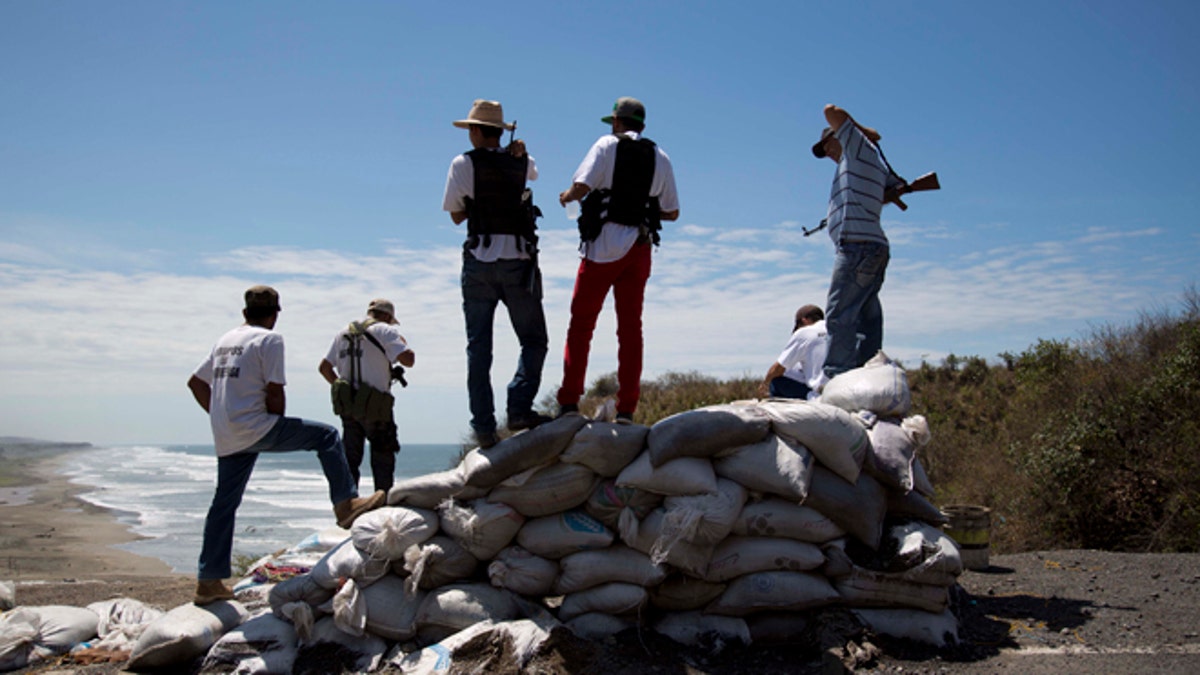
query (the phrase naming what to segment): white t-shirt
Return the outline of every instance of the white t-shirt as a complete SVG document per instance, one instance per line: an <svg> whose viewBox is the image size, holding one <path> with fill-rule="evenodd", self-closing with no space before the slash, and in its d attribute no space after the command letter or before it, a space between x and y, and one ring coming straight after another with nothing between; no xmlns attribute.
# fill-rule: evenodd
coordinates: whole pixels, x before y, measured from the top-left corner
<svg viewBox="0 0 1200 675"><path fill-rule="evenodd" d="M386 350L386 355L365 336L359 340L359 350L361 354L361 376L358 382L351 381L356 386L363 383L377 390L387 392L391 386L390 366L403 353L409 350L407 343L395 325L376 322L368 325L366 329ZM334 368L339 377L350 380L352 367L351 341L347 338L349 331L348 326L335 336L325 358Z"/></svg>
<svg viewBox="0 0 1200 675"><path fill-rule="evenodd" d="M465 198L474 198L474 164L468 155L460 154L453 160L448 173L443 202L443 210L451 213L466 211ZM501 259L529 259L529 255L520 248L515 235L501 234L490 235L490 245L485 246L482 242L469 252L480 262L494 262ZM536 164L532 156L528 156L527 181L535 181L538 176ZM493 150L499 152L504 149L498 148Z"/></svg>
<svg viewBox="0 0 1200 675"><path fill-rule="evenodd" d="M614 134L607 134L596 141L576 170L573 179L573 183L583 183L593 190L612 188L617 146L620 139ZM611 262L624 257L636 242L639 234L639 227L606 221L597 239L591 242L584 242L583 257L596 262ZM654 175L651 183L650 196L659 198L661 211L673 211L679 209L679 204L672 164L666 153L656 144L657 155ZM623 135L635 140L640 139L640 133L626 130Z"/></svg>
<svg viewBox="0 0 1200 675"><path fill-rule="evenodd" d="M220 338L208 356L192 374L211 386L210 419L217 457L227 456L250 447L268 433L281 417L266 411L266 387L268 383L286 384L284 370L284 343L281 335L265 328L244 324L228 332Z"/></svg>
<svg viewBox="0 0 1200 675"><path fill-rule="evenodd" d="M813 390L808 398L816 398L823 383L823 367L828 349L828 341L825 322L822 320L794 331L788 343L776 361L785 368L784 376L807 385Z"/></svg>

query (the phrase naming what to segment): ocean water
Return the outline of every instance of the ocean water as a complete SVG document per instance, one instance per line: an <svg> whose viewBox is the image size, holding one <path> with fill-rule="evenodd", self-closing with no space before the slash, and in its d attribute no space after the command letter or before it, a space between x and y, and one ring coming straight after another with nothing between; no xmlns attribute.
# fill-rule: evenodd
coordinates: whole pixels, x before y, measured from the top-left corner
<svg viewBox="0 0 1200 675"><path fill-rule="evenodd" d="M86 501L112 510L120 522L145 539L121 545L117 548L163 560L179 573L195 573L200 548L204 521L215 488L216 458L212 445L165 446L135 445L86 449L69 455L61 470L73 483L89 488L79 496ZM314 452L262 453L258 459L237 515L233 554L257 557L294 545L313 533L335 525L327 485ZM403 444L396 466L396 480L450 469L461 448L454 444ZM367 494L373 490L368 457L363 460L360 494Z"/></svg>

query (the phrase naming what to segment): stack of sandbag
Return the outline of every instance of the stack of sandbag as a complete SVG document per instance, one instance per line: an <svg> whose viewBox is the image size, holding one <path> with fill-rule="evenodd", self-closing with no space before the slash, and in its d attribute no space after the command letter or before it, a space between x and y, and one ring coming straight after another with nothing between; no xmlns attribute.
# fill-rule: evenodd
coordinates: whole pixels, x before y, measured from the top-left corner
<svg viewBox="0 0 1200 675"><path fill-rule="evenodd" d="M930 501L933 491L915 453L930 437L924 418L910 415L911 399L904 371L881 354L868 365L832 379L818 402L778 399L717 405L673 415L649 427L598 421L571 414L467 455L451 470L400 481L389 491L388 506L362 516L344 541L332 535L280 562L311 563L310 570L279 583L259 585L276 622L263 622L270 636L290 624L300 645L337 639L358 647L365 664L389 663L410 668L455 644L483 622L517 635L528 654L558 621L584 636L606 635L638 623L685 642L707 635L742 642L778 632L781 618L834 604L851 608L875 630L942 644L955 638L957 623L947 610L949 589L963 570L956 546L938 529L947 519Z"/></svg>

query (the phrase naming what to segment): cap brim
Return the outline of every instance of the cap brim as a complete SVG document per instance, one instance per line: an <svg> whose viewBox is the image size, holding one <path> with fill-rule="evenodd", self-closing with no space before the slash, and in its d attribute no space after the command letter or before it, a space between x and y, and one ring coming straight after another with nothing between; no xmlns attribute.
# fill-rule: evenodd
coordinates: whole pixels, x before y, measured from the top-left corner
<svg viewBox="0 0 1200 675"><path fill-rule="evenodd" d="M813 155L817 158L825 158L827 155L824 149L825 140L823 139L812 146L812 151Z"/></svg>
<svg viewBox="0 0 1200 675"><path fill-rule="evenodd" d="M605 124L610 124L614 121L614 116L610 115L608 116L602 117L600 121Z"/></svg>

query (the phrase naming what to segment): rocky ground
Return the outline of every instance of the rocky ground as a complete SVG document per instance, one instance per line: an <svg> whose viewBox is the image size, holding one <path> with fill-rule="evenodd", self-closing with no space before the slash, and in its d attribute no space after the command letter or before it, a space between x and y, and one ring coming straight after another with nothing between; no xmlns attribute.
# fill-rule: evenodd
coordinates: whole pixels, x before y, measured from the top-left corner
<svg viewBox="0 0 1200 675"><path fill-rule="evenodd" d="M1065 672L1113 673L1200 672L1200 554L1137 554L1090 551L1057 551L993 556L989 570L964 573L953 598L960 619L960 644L942 650L862 632L843 611L820 612L792 646L727 647L718 653L682 647L653 633L628 631L603 642L587 642L557 631L522 672L550 675L579 674L656 673L674 675L834 672L845 665L865 673L983 673L1004 672L1055 675ZM192 580L182 577L162 577L145 580L22 582L16 590L19 605L65 604L82 605L109 597L128 596L168 609L191 599ZM481 639L467 645L456 660L456 672L517 673L501 641ZM45 673L119 673L121 664L80 665L66 660L22 671ZM338 673L336 654L313 653L304 659L306 673Z"/></svg>

